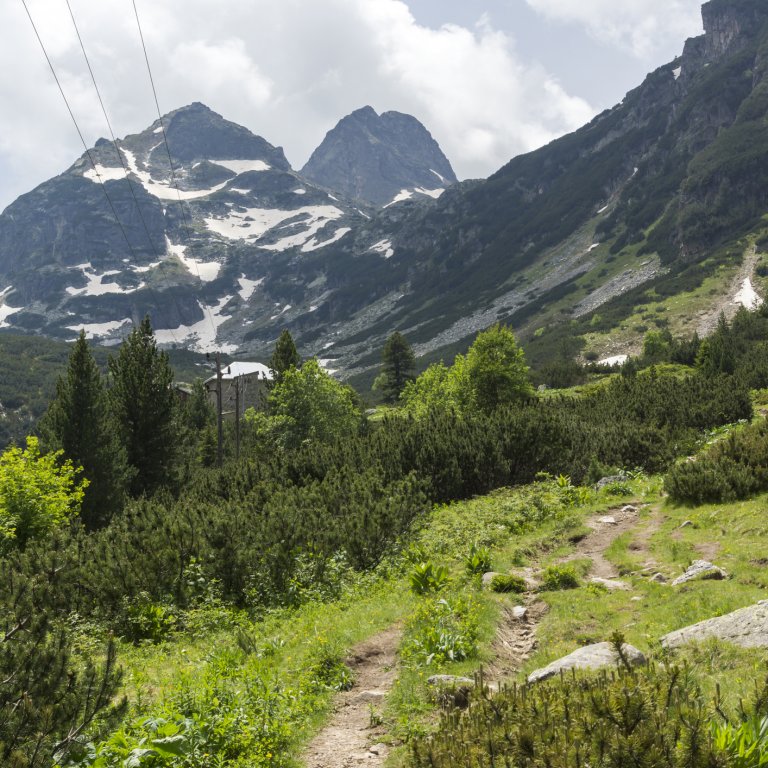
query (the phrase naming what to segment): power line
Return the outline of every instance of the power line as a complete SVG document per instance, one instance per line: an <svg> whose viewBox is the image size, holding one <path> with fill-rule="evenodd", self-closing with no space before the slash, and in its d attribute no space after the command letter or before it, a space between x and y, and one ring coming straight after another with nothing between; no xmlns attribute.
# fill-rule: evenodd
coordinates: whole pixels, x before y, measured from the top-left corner
<svg viewBox="0 0 768 768"><path fill-rule="evenodd" d="M141 221L149 243L156 258L160 259L160 254L156 248L145 219L135 192L134 186L129 177L129 172L124 160L116 138L103 101L100 90L98 86L73 12L70 4L70 0L66 0L66 4L94 87L104 117L117 155L122 167Z"/></svg>
<svg viewBox="0 0 768 768"><path fill-rule="evenodd" d="M80 139L99 183L111 210L113 216L122 233L129 250L133 258L134 262L138 262L138 258L129 239L103 181L74 114L39 33L36 25L25 0L21 0L48 65ZM179 343L172 329L169 329L175 344Z"/></svg>
<svg viewBox="0 0 768 768"><path fill-rule="evenodd" d="M191 232L182 200L177 180L166 133L150 63L137 7L136 0L132 0L133 8L148 74L162 133L163 141L167 154L171 175L171 179L176 191L183 222L187 237L187 245L191 247ZM209 306L205 304L206 309L213 332L215 341L217 334L217 328L213 320L213 316ZM201 288L203 283L197 263L193 261Z"/></svg>

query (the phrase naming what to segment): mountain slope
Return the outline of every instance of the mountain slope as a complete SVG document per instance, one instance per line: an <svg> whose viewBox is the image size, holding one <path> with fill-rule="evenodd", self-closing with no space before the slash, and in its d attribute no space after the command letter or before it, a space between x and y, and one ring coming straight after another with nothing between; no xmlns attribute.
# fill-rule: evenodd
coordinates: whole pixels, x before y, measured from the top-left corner
<svg viewBox="0 0 768 768"><path fill-rule="evenodd" d="M363 374L379 363L380 348L393 329L403 332L428 361L460 351L477 331L497 321L513 323L534 362L580 353L610 355L635 349L648 327L696 331L713 306L735 309L733 280L748 281L768 268L760 249L768 237L763 218L768 208L768 7L758 0L712 0L702 8L705 34L686 43L681 57L653 72L619 104L594 118L588 125L529 154L515 158L487 180L452 184L437 199L421 193L375 209L401 190L437 182L419 173L448 177L450 167L424 128L409 116L359 109L330 132L303 171L319 183L292 172L279 149L197 104L164 117L182 202L176 199L159 123L120 142L120 156L129 168L134 190L129 189L114 147L101 141L92 153L132 245L128 250L87 159L17 200L0 217L0 324L66 338L82 325L101 340L114 341L145 311L150 311L162 342L266 355L282 327L291 330L303 355L316 354L347 375Z"/></svg>

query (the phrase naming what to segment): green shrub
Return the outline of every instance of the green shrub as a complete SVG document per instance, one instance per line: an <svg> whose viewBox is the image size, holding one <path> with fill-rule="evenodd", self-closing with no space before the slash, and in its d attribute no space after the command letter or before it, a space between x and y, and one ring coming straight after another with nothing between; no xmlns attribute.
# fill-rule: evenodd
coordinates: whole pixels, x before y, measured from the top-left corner
<svg viewBox="0 0 768 768"><path fill-rule="evenodd" d="M749 726L716 730L714 739L710 723L716 716L716 702L706 700L691 670L670 664L662 667L632 668L627 664L609 672L566 674L544 683L506 687L497 693L480 692L468 710L445 713L435 734L415 739L412 745L413 768L485 768L492 766L571 768L598 766L605 768L720 768L727 766L757 768L765 751L765 720L755 719ZM754 743L761 744L746 758L742 757Z"/></svg>
<svg viewBox="0 0 768 768"><path fill-rule="evenodd" d="M473 575L486 573L492 569L492 564L490 552L487 547L483 547L479 548L475 545L473 545L468 556L466 557L464 562L467 573Z"/></svg>
<svg viewBox="0 0 768 768"><path fill-rule="evenodd" d="M158 643L166 639L172 632L176 626L178 618L175 612L170 606L153 601L150 595L146 592L140 592L134 599L126 598L124 602L125 629L127 637L135 643L142 641L149 641L153 643Z"/></svg>
<svg viewBox="0 0 768 768"><path fill-rule="evenodd" d="M553 565L548 567L543 571L542 578L541 591L556 591L568 589L578 588L580 584L578 576L574 567L567 565Z"/></svg>
<svg viewBox="0 0 768 768"><path fill-rule="evenodd" d="M449 578L447 569L443 566L434 566L431 561L428 561L417 564L412 571L409 578L411 588L414 593L421 595L439 591L447 585Z"/></svg>
<svg viewBox="0 0 768 768"><path fill-rule="evenodd" d="M511 574L497 574L491 579L490 587L493 592L500 593L514 593L521 594L526 591L526 583L524 579L518 576Z"/></svg>
<svg viewBox="0 0 768 768"><path fill-rule="evenodd" d="M467 596L460 596L451 602L444 599L426 602L418 608L410 618L405 628L405 639L401 654L404 660L417 666L432 666L440 667L450 662L460 661L476 655L479 623L478 606L472 598Z"/></svg>

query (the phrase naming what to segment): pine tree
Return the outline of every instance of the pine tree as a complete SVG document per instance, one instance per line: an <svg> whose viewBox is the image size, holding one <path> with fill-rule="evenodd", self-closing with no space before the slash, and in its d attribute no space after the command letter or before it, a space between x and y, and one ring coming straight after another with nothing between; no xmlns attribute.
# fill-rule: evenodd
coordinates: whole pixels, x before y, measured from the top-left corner
<svg viewBox="0 0 768 768"><path fill-rule="evenodd" d="M383 391L386 402L396 402L407 383L415 379L415 357L412 349L405 337L396 331L389 336L382 351L382 371L377 381Z"/></svg>
<svg viewBox="0 0 768 768"><path fill-rule="evenodd" d="M132 495L150 494L163 486L167 486L172 475L177 444L176 425L176 397L172 389L173 374L167 354L158 350L148 315L138 328L134 328L119 350L117 358L110 358L109 365L111 378L110 399L127 455L128 464L136 472L129 487Z"/></svg>
<svg viewBox="0 0 768 768"><path fill-rule="evenodd" d="M63 450L65 457L83 468L83 475L89 482L82 504L80 518L89 530L103 526L121 509L128 481L125 451L119 441L116 424L111 414L103 380L82 330L70 354L67 372L57 382L56 394L39 426L46 450Z"/></svg>
<svg viewBox="0 0 768 768"><path fill-rule="evenodd" d="M274 372L276 381L281 379L284 373L291 368L299 368L301 364L301 359L296 348L293 338L288 330L283 330L280 335L276 343L274 351L270 359L269 364L270 369Z"/></svg>

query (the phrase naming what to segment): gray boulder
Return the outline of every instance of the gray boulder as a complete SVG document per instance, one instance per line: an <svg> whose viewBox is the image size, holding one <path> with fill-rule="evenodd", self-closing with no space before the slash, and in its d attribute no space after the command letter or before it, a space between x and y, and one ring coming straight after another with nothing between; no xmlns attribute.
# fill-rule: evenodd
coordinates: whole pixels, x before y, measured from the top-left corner
<svg viewBox="0 0 768 768"><path fill-rule="evenodd" d="M622 473L617 475L607 476L602 478L597 482L596 487L598 491L605 487L615 483L624 482L629 478L626 474Z"/></svg>
<svg viewBox="0 0 768 768"><path fill-rule="evenodd" d="M746 607L725 615L702 621L669 633L661 638L661 642L664 647L672 648L691 642L696 642L712 638L726 641L745 648L768 647L768 600L763 600L752 606Z"/></svg>
<svg viewBox="0 0 768 768"><path fill-rule="evenodd" d="M618 659L613 644L609 642L601 642L580 648L564 657L555 661L544 667L534 671L528 676L528 682L532 683L542 681L557 675L562 671L573 669L595 670L617 665ZM631 665L636 666L646 664L646 659L643 653L636 648L625 643L622 647L625 654Z"/></svg>
<svg viewBox="0 0 768 768"><path fill-rule="evenodd" d="M727 574L721 569L708 561L702 560L694 560L682 575L678 577L671 582L673 586L695 580L704 579L711 579L720 580L726 578Z"/></svg>

